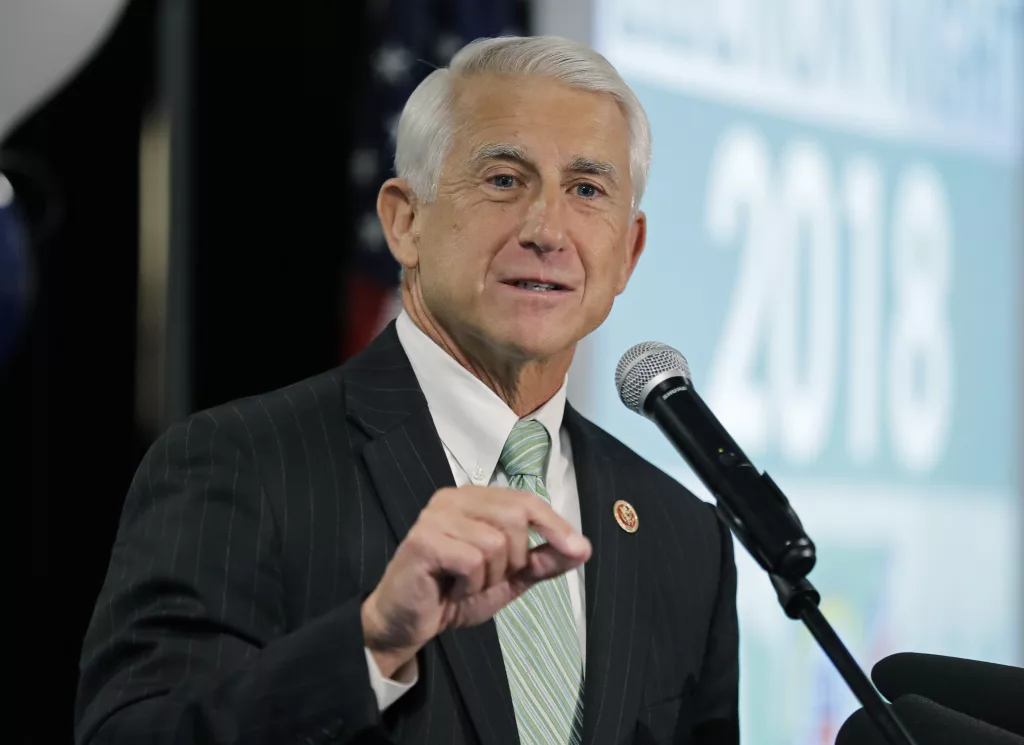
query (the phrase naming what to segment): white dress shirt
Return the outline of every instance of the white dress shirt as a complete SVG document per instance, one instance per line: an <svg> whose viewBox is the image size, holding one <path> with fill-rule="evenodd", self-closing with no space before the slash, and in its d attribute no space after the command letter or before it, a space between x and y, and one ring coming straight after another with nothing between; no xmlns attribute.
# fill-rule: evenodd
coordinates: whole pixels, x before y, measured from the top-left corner
<svg viewBox="0 0 1024 745"><path fill-rule="evenodd" d="M498 463L501 451L519 417L493 391L450 356L421 330L403 310L396 320L397 333L425 397L457 486L474 485L507 486L508 478ZM566 381L557 393L543 405L525 418L538 420L550 434L551 445L544 482L549 493L553 510L578 531L582 531L580 506L569 435L562 425L566 396ZM582 565L567 577L571 605L574 614L584 668L586 664L586 649L584 569ZM384 678L368 649L366 653L371 684L382 712L417 682L401 683Z"/></svg>

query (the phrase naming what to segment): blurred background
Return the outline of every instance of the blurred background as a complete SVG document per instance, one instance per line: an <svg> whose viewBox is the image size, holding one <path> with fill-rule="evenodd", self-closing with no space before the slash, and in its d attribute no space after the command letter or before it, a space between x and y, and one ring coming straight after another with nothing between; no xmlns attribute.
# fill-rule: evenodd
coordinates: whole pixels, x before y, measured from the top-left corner
<svg viewBox="0 0 1024 745"><path fill-rule="evenodd" d="M655 155L644 207L650 220L649 248L607 323L581 346L571 377L570 399L580 410L706 498L706 494L652 425L621 407L611 381L623 350L645 338L668 342L687 355L698 388L742 446L786 491L820 550L813 580L823 594L823 610L864 667L893 652L909 649L1024 665L1024 502L1021 471L1024 367L1024 0L306 0L296 3L178 0L5 0L0 15L0 419L11 585L4 601L16 666L13 742L69 744L80 643L103 577L124 496L137 463L158 432L192 411L277 387L339 364L363 347L396 312L397 267L387 252L374 210L378 185L390 175L396 115L418 81L472 38L511 33L555 33L590 42L616 65L639 95L652 121ZM764 575L739 548L743 738L750 745L828 744L855 703L803 627L785 618ZM18 86L58 50L81 49L79 59L30 98Z"/></svg>

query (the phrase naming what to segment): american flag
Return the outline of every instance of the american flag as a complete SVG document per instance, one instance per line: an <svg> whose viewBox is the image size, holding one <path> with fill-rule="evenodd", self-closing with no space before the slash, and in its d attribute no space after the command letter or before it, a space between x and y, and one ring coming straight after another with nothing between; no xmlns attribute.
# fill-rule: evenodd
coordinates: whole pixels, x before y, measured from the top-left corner
<svg viewBox="0 0 1024 745"><path fill-rule="evenodd" d="M394 174L393 165L396 126L404 104L417 85L435 68L445 66L461 47L475 38L523 34L527 28L527 0L370 0L366 23L371 75L359 113L355 142L348 170L353 197L356 244L343 286L346 310L341 356L345 359L361 350L398 313L398 265L389 253L376 213L377 193L382 182Z"/></svg>

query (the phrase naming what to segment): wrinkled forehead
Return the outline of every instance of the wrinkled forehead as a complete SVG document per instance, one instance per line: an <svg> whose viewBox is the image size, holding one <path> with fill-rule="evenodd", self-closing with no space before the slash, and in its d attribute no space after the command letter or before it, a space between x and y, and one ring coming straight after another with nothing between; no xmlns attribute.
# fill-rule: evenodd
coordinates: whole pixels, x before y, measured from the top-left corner
<svg viewBox="0 0 1024 745"><path fill-rule="evenodd" d="M454 126L450 154L467 164L492 142L512 145L531 158L543 157L542 150L556 149L565 159L586 158L612 164L621 172L628 172L629 148L628 121L618 102L610 94L581 90L550 78L527 76L505 76L482 74L456 79L452 89L451 112Z"/></svg>

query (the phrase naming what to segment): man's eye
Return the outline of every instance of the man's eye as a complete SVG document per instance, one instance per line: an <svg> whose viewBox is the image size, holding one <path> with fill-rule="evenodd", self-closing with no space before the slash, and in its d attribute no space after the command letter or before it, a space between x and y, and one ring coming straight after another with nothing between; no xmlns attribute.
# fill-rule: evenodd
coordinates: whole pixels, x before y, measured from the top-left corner
<svg viewBox="0 0 1024 745"><path fill-rule="evenodd" d="M492 176L490 180L492 184L500 188L505 189L513 188L517 183L517 178L510 174L498 174L500 175Z"/></svg>
<svg viewBox="0 0 1024 745"><path fill-rule="evenodd" d="M588 183L580 183L575 186L577 195L588 199L594 198L599 195L599 191L595 185Z"/></svg>

